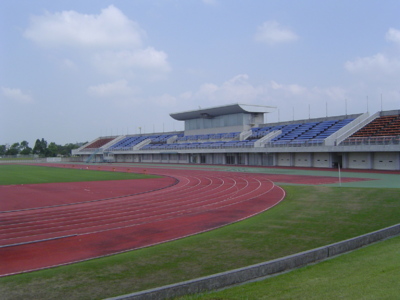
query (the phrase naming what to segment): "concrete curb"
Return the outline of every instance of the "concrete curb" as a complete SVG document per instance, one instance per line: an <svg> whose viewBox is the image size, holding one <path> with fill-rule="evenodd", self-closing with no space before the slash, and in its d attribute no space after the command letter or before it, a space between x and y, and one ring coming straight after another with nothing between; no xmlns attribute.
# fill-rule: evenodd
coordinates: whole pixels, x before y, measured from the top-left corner
<svg viewBox="0 0 400 300"><path fill-rule="evenodd" d="M227 287L267 276L273 275L298 268L313 263L325 260L330 258L388 238L400 235L400 224L392 226L350 239L296 254L250 266L229 271L174 284L125 295L107 299L110 300L121 300L132 299L136 300L165 299L210 291Z"/></svg>

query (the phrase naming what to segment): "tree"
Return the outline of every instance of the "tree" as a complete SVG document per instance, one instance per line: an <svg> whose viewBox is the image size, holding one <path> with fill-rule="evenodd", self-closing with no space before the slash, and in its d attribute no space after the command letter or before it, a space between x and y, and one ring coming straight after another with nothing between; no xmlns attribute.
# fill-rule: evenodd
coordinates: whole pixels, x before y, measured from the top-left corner
<svg viewBox="0 0 400 300"><path fill-rule="evenodd" d="M43 139L37 139L33 149L29 147L29 143L25 140L20 143L15 143L7 150L8 146L4 145L0 145L0 155L15 155L19 154L26 155L34 154L38 155L42 157L54 157L59 155L64 156L71 156L71 149L76 149L83 145L87 143L69 143L64 145L64 146L56 144L55 142L47 143L47 141Z"/></svg>
<svg viewBox="0 0 400 300"><path fill-rule="evenodd" d="M32 147L31 149L28 145L30 144L25 140L20 143L20 150L21 148L20 154L24 155L28 155L32 153Z"/></svg>
<svg viewBox="0 0 400 300"><path fill-rule="evenodd" d="M13 149L17 150L18 154L21 149L21 147L20 143L16 142L18 143L11 144L13 145L9 148L12 149Z"/></svg>
<svg viewBox="0 0 400 300"><path fill-rule="evenodd" d="M58 145L53 142L51 142L48 147L47 149L46 156L54 157L58 155L56 154L59 154L58 147L59 149Z"/></svg>
<svg viewBox="0 0 400 300"><path fill-rule="evenodd" d="M32 154L32 148L31 148L28 146L26 147L22 150L21 150L20 154L23 155L28 155Z"/></svg>
<svg viewBox="0 0 400 300"><path fill-rule="evenodd" d="M69 143L62 146L59 145L58 151L58 155L59 154L63 156L71 156L71 151L74 149L78 149L83 143Z"/></svg>
<svg viewBox="0 0 400 300"><path fill-rule="evenodd" d="M16 148L11 148L7 150L5 154L8 155L15 155L19 154L18 149Z"/></svg>
<svg viewBox="0 0 400 300"><path fill-rule="evenodd" d="M21 142L20 145L22 149L26 149L24 148L28 147L29 143L25 140Z"/></svg>
<svg viewBox="0 0 400 300"><path fill-rule="evenodd" d="M33 153L43 157L45 157L47 153L47 141L44 140L44 138L40 139L42 140L37 139L35 143L35 145L33 149Z"/></svg>
<svg viewBox="0 0 400 300"><path fill-rule="evenodd" d="M0 155L5 155L6 151L6 145L0 145Z"/></svg>
<svg viewBox="0 0 400 300"><path fill-rule="evenodd" d="M7 150L5 154L8 155L15 155L19 154L21 147L19 143L18 142L13 144L12 145L12 146Z"/></svg>

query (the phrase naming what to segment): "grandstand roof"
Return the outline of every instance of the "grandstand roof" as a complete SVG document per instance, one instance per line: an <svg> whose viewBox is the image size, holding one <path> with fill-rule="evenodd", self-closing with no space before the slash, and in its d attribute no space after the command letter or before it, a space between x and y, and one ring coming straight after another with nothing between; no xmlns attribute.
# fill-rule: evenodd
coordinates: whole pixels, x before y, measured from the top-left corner
<svg viewBox="0 0 400 300"><path fill-rule="evenodd" d="M252 105L242 104L236 103L238 104L233 104L222 106L208 108L189 111L175 113L171 113L170 116L176 120L182 121L187 120L199 118L211 118L219 116L240 113L268 113L273 111L277 108L270 106Z"/></svg>

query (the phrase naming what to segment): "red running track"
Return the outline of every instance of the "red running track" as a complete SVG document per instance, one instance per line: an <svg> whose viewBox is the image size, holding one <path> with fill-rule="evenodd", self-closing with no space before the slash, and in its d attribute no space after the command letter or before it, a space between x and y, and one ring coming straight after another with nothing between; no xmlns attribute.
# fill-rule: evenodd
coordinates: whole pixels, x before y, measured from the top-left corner
<svg viewBox="0 0 400 300"><path fill-rule="evenodd" d="M264 211L280 202L284 197L284 191L262 174L251 174L241 173L151 169L151 173L166 176L177 180L177 184L145 193L95 201L90 201L16 211L8 211L0 213L0 276L3 276L66 264L140 248L176 239L214 229L249 217ZM144 170L129 168L134 172L141 172ZM126 168L120 167L115 171L126 171Z"/></svg>

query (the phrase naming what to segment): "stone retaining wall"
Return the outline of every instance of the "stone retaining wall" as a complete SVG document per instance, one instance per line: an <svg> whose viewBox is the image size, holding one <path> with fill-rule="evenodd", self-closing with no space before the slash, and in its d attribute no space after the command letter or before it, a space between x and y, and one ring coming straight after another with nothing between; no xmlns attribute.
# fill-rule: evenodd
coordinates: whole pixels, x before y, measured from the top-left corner
<svg viewBox="0 0 400 300"><path fill-rule="evenodd" d="M167 299L181 296L189 294L195 294L223 288L242 283L259 278L280 273L304 266L308 264L325 260L343 253L349 252L369 244L389 238L400 234L400 224L350 239L325 246L307 251L262 263L209 276L174 284L121 296L108 299L111 300L133 299L138 300Z"/></svg>

